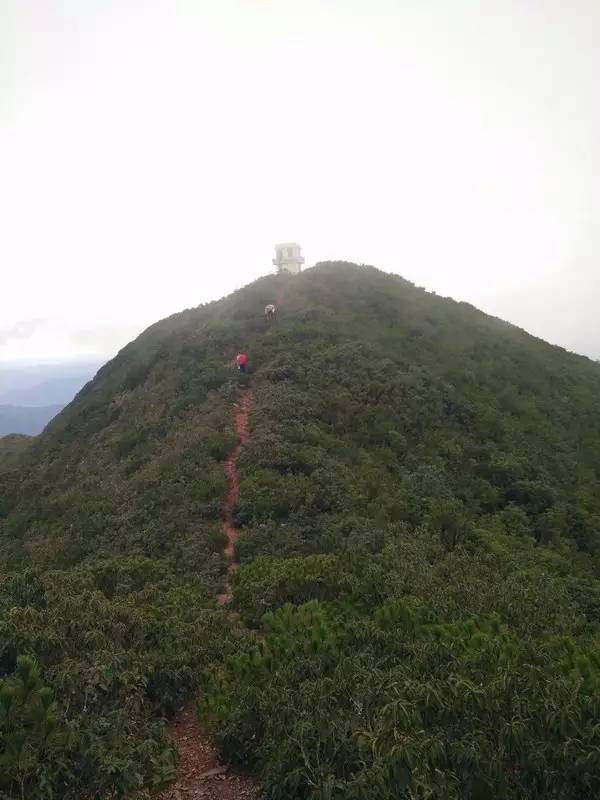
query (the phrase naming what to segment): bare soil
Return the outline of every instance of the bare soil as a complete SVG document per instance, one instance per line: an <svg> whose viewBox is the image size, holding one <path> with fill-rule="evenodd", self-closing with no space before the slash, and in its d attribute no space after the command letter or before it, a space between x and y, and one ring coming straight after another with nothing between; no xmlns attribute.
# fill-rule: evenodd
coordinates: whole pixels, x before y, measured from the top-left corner
<svg viewBox="0 0 600 800"><path fill-rule="evenodd" d="M223 551L228 563L228 575L223 592L217 598L217 602L221 605L227 605L231 599L231 587L229 578L237 565L235 553L235 546L239 535L234 518L234 510L238 499L239 489L239 478L237 464L240 453L243 447L250 439L249 418L254 400L252 389L247 389L235 407L234 418L235 431L238 437L238 442L229 456L225 463L225 471L228 478L228 490L223 511L223 528L227 543Z"/></svg>
<svg viewBox="0 0 600 800"><path fill-rule="evenodd" d="M169 734L178 747L179 759L176 782L158 795L157 800L242 800L259 800L261 793L259 786L252 778L232 770L220 762L217 752L200 723L193 703L189 703L180 710L169 727Z"/></svg>

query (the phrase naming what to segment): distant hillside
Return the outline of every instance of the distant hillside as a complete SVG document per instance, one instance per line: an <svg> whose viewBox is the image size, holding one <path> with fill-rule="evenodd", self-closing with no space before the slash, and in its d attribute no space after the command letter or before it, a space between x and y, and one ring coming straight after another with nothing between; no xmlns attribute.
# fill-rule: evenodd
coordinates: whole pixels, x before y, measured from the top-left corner
<svg viewBox="0 0 600 800"><path fill-rule="evenodd" d="M71 401L75 395L95 374L100 366L100 363L74 363L69 362L56 364L28 365L0 368L0 405L37 406L65 405Z"/></svg>
<svg viewBox="0 0 600 800"><path fill-rule="evenodd" d="M600 796L598 725L600 686L600 369L597 364L547 344L464 303L429 294L397 276L347 263L326 263L297 277L269 276L216 303L182 312L154 325L111 360L26 450L17 469L0 465L0 603L1 669L21 692L30 667L16 661L19 654L36 655L36 692L45 682L56 694L52 711L23 707L21 726L31 768L25 775L12 759L8 797L39 796L42 786L65 798L124 797L173 777L173 755L158 718L180 706L183 695L202 686L202 715L226 758L261 775L271 800L392 800L481 798L579 800ZM241 487L235 516L241 529L231 615L214 605L226 568L221 518L227 486L224 464L236 441L232 422L237 403L250 386L254 395L249 441L240 456ZM230 364L240 348L250 354L252 375L239 377ZM275 301L281 310L272 328L265 326L263 307ZM47 746L42 735L49 712L58 731Z"/></svg>
<svg viewBox="0 0 600 800"><path fill-rule="evenodd" d="M61 405L54 405L42 407L22 407L10 405L0 405L0 437L10 434L17 434L35 435L39 434L53 417L64 407Z"/></svg>
<svg viewBox="0 0 600 800"><path fill-rule="evenodd" d="M62 363L62 364L13 366L9 368L0 368L0 436L12 433L35 435L39 434L47 424L77 393L96 374L99 364Z"/></svg>

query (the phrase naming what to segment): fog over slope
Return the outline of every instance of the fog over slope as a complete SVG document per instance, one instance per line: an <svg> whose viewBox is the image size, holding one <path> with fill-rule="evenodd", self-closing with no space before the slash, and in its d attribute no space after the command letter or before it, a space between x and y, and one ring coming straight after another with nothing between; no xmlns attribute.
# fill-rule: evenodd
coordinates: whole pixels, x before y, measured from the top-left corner
<svg viewBox="0 0 600 800"><path fill-rule="evenodd" d="M66 362L68 363L34 365L16 364L0 367L0 436L12 433L35 435L39 434L50 420L57 414L94 375L100 365L96 364Z"/></svg>

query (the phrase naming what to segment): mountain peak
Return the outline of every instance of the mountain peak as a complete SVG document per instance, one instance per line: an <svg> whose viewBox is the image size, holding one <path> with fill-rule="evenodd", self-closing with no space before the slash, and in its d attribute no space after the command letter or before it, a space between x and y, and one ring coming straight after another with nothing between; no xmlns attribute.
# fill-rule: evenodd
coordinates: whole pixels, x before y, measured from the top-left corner
<svg viewBox="0 0 600 800"><path fill-rule="evenodd" d="M173 777L172 752L156 720L201 686L203 722L214 735L225 760L258 773L270 796L287 797L411 797L540 796L575 800L597 794L600 779L593 760L595 714L591 700L599 688L598 613L600 593L600 372L594 363L556 348L467 304L443 298L369 266L326 261L297 275L269 275L220 300L156 323L110 361L22 455L0 463L0 544L6 575L0 587L6 642L1 668L18 688L19 654L36 654L43 679L54 688L61 726L53 762L40 750L36 763L54 788L76 774L72 797L116 795ZM548 709L569 707L569 725L548 726ZM235 358L240 351L249 355L249 374L238 373ZM65 749L66 731L80 743L79 751ZM277 306L274 319L264 313L268 303ZM26 707L22 723L38 717ZM40 796L32 776L29 796Z"/></svg>

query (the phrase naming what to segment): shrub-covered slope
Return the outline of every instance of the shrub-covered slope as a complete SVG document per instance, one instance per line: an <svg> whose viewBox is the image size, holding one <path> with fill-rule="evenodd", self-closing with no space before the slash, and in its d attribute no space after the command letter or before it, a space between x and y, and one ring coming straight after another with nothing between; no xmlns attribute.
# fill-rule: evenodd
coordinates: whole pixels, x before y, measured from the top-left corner
<svg viewBox="0 0 600 800"><path fill-rule="evenodd" d="M0 472L0 549L5 571L0 584L0 669L9 676L5 690L18 698L18 714L3 724L6 797L15 796L20 781L40 796L86 797L119 796L171 776L172 756L154 716L202 680L204 710L226 755L263 774L271 798L338 798L593 797L600 789L598 752L600 565L600 371L595 364L544 343L469 306L424 292L398 277L350 264L324 264L297 277L266 277L220 302L176 315L152 327L107 365L20 458ZM233 602L247 628L231 627L213 601L225 574L219 513L226 489L223 462L235 441L231 423L234 402L244 386L230 365L238 348L250 353L255 397L251 441L241 454L241 498L236 512L241 531ZM39 661L35 687L27 694L20 653ZM274 300L281 310L273 327L266 331L261 309ZM20 735L19 755L6 742L7 732ZM52 736L45 735L44 713L55 719ZM41 684L55 692L51 704Z"/></svg>
<svg viewBox="0 0 600 800"><path fill-rule="evenodd" d="M31 442L32 438L26 435L20 434L11 434L9 435L0 437L0 463L5 465L11 460L18 458L25 450Z"/></svg>

